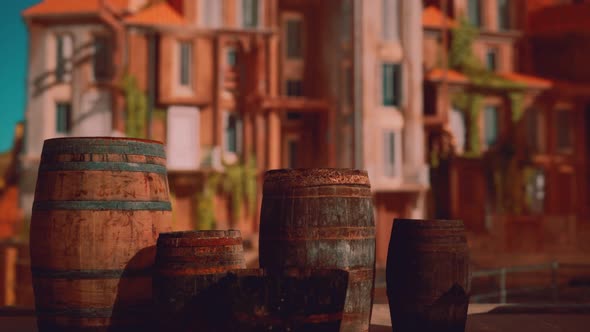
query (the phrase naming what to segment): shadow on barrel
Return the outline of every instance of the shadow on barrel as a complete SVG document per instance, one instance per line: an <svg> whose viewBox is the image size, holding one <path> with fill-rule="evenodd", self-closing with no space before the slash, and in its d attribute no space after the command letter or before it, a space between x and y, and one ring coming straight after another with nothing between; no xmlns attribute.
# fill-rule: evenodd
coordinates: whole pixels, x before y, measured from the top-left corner
<svg viewBox="0 0 590 332"><path fill-rule="evenodd" d="M275 274L261 269L250 269L231 272L215 284L193 298L184 313L186 330L191 332L236 331L252 332L257 331L325 332L338 332L341 326L348 283L348 272L343 270L310 270L294 269Z"/></svg>
<svg viewBox="0 0 590 332"><path fill-rule="evenodd" d="M152 272L156 246L150 246L139 251L127 264L122 272L118 285L116 298L112 309L111 322L107 332L137 331L152 331L153 322L152 303Z"/></svg>

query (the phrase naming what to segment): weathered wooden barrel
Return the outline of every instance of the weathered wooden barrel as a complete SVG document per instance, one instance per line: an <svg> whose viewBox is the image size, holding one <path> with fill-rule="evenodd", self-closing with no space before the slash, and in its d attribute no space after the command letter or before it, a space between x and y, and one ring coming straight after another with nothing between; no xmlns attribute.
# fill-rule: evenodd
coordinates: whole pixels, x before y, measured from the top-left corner
<svg viewBox="0 0 590 332"><path fill-rule="evenodd" d="M186 331L203 332L223 332L244 331L248 332L269 331L315 332L339 332L341 325L348 284L348 272L344 270L332 269L287 269L280 272L257 269L230 271L226 276L194 298L188 307L191 320Z"/></svg>
<svg viewBox="0 0 590 332"><path fill-rule="evenodd" d="M162 233L158 239L153 288L155 311L162 326L170 330L181 330L185 324L185 306L191 299L226 275L227 271L246 268L241 235L240 230L211 230L209 231L193 231Z"/></svg>
<svg viewBox="0 0 590 332"><path fill-rule="evenodd" d="M469 298L470 282L468 253L463 221L395 219L393 226L389 247L386 271L387 293L389 300L393 331L410 331L464 332Z"/></svg>
<svg viewBox="0 0 590 332"><path fill-rule="evenodd" d="M349 285L341 331L368 331L370 322L373 295L375 264L375 229L369 179L365 171L346 169L292 169L266 171L264 183L260 225L260 267L271 270L292 267L324 269L343 269L349 272Z"/></svg>
<svg viewBox="0 0 590 332"><path fill-rule="evenodd" d="M159 142L144 140L106 137L102 138L63 138L46 140L43 147L32 213L30 241L31 267L39 331L124 331L145 330L146 315L151 308L152 292L152 271L155 255L155 245L160 232L170 231L171 225L171 213L164 146Z"/></svg>

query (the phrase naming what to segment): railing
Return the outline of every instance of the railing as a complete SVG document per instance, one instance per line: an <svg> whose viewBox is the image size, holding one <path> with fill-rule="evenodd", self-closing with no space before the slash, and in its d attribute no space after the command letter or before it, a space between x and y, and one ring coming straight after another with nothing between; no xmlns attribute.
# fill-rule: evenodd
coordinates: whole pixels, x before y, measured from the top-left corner
<svg viewBox="0 0 590 332"><path fill-rule="evenodd" d="M495 269L480 270L472 273L472 280L481 277L498 277L498 291L473 295L471 297L471 301L476 303L481 302L486 299L499 297L499 303L506 304L508 295L532 293L550 288L552 298L554 302L558 300L559 296L559 290L558 273L560 268L590 268L590 264L562 264L556 261L545 264L520 266L506 267ZM527 287L507 289L506 285L507 275L511 273L536 272L541 271L546 271L551 270L550 286L546 287Z"/></svg>

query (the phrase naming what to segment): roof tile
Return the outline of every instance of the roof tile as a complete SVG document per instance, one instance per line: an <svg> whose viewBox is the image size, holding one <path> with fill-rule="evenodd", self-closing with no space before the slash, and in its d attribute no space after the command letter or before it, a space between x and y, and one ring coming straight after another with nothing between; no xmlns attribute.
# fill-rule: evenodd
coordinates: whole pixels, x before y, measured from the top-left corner
<svg viewBox="0 0 590 332"><path fill-rule="evenodd" d="M186 22L182 16L166 2L162 2L151 6L125 19L125 23L130 25L149 26L181 26L186 24Z"/></svg>

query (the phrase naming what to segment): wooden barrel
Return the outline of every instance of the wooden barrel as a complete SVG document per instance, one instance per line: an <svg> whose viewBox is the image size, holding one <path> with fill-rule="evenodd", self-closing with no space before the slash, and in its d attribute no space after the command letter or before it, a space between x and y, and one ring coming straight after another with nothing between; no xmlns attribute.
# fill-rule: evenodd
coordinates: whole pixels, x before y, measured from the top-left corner
<svg viewBox="0 0 590 332"><path fill-rule="evenodd" d="M340 331L348 284L348 272L344 270L332 269L287 269L280 272L257 269L231 271L226 276L194 298L188 306L192 318L185 331L204 332L231 332L236 331L247 332L270 331L312 332L336 332Z"/></svg>
<svg viewBox="0 0 590 332"><path fill-rule="evenodd" d="M171 225L171 213L164 146L160 142L122 138L61 138L44 141L32 213L30 241L31 267L39 331L143 331L148 311L151 307L151 276L155 255L155 245L160 232L170 231Z"/></svg>
<svg viewBox="0 0 590 332"><path fill-rule="evenodd" d="M181 330L185 324L185 306L191 299L226 275L227 271L245 268L245 262L241 234L239 230L212 230L210 231L194 231L161 233L158 241L153 286L155 310L158 316L159 323L168 330Z"/></svg>
<svg viewBox="0 0 590 332"><path fill-rule="evenodd" d="M393 331L410 331L464 332L469 298L470 280L468 267L469 263L464 226L462 221L396 219L394 222L389 247L386 271L387 293L389 300Z"/></svg>
<svg viewBox="0 0 590 332"><path fill-rule="evenodd" d="M272 270L293 267L321 269L343 269L349 272L349 285L341 331L368 331L372 307L375 267L375 229L369 179L365 171L346 169L292 169L267 171L265 175L260 225L260 267Z"/></svg>

